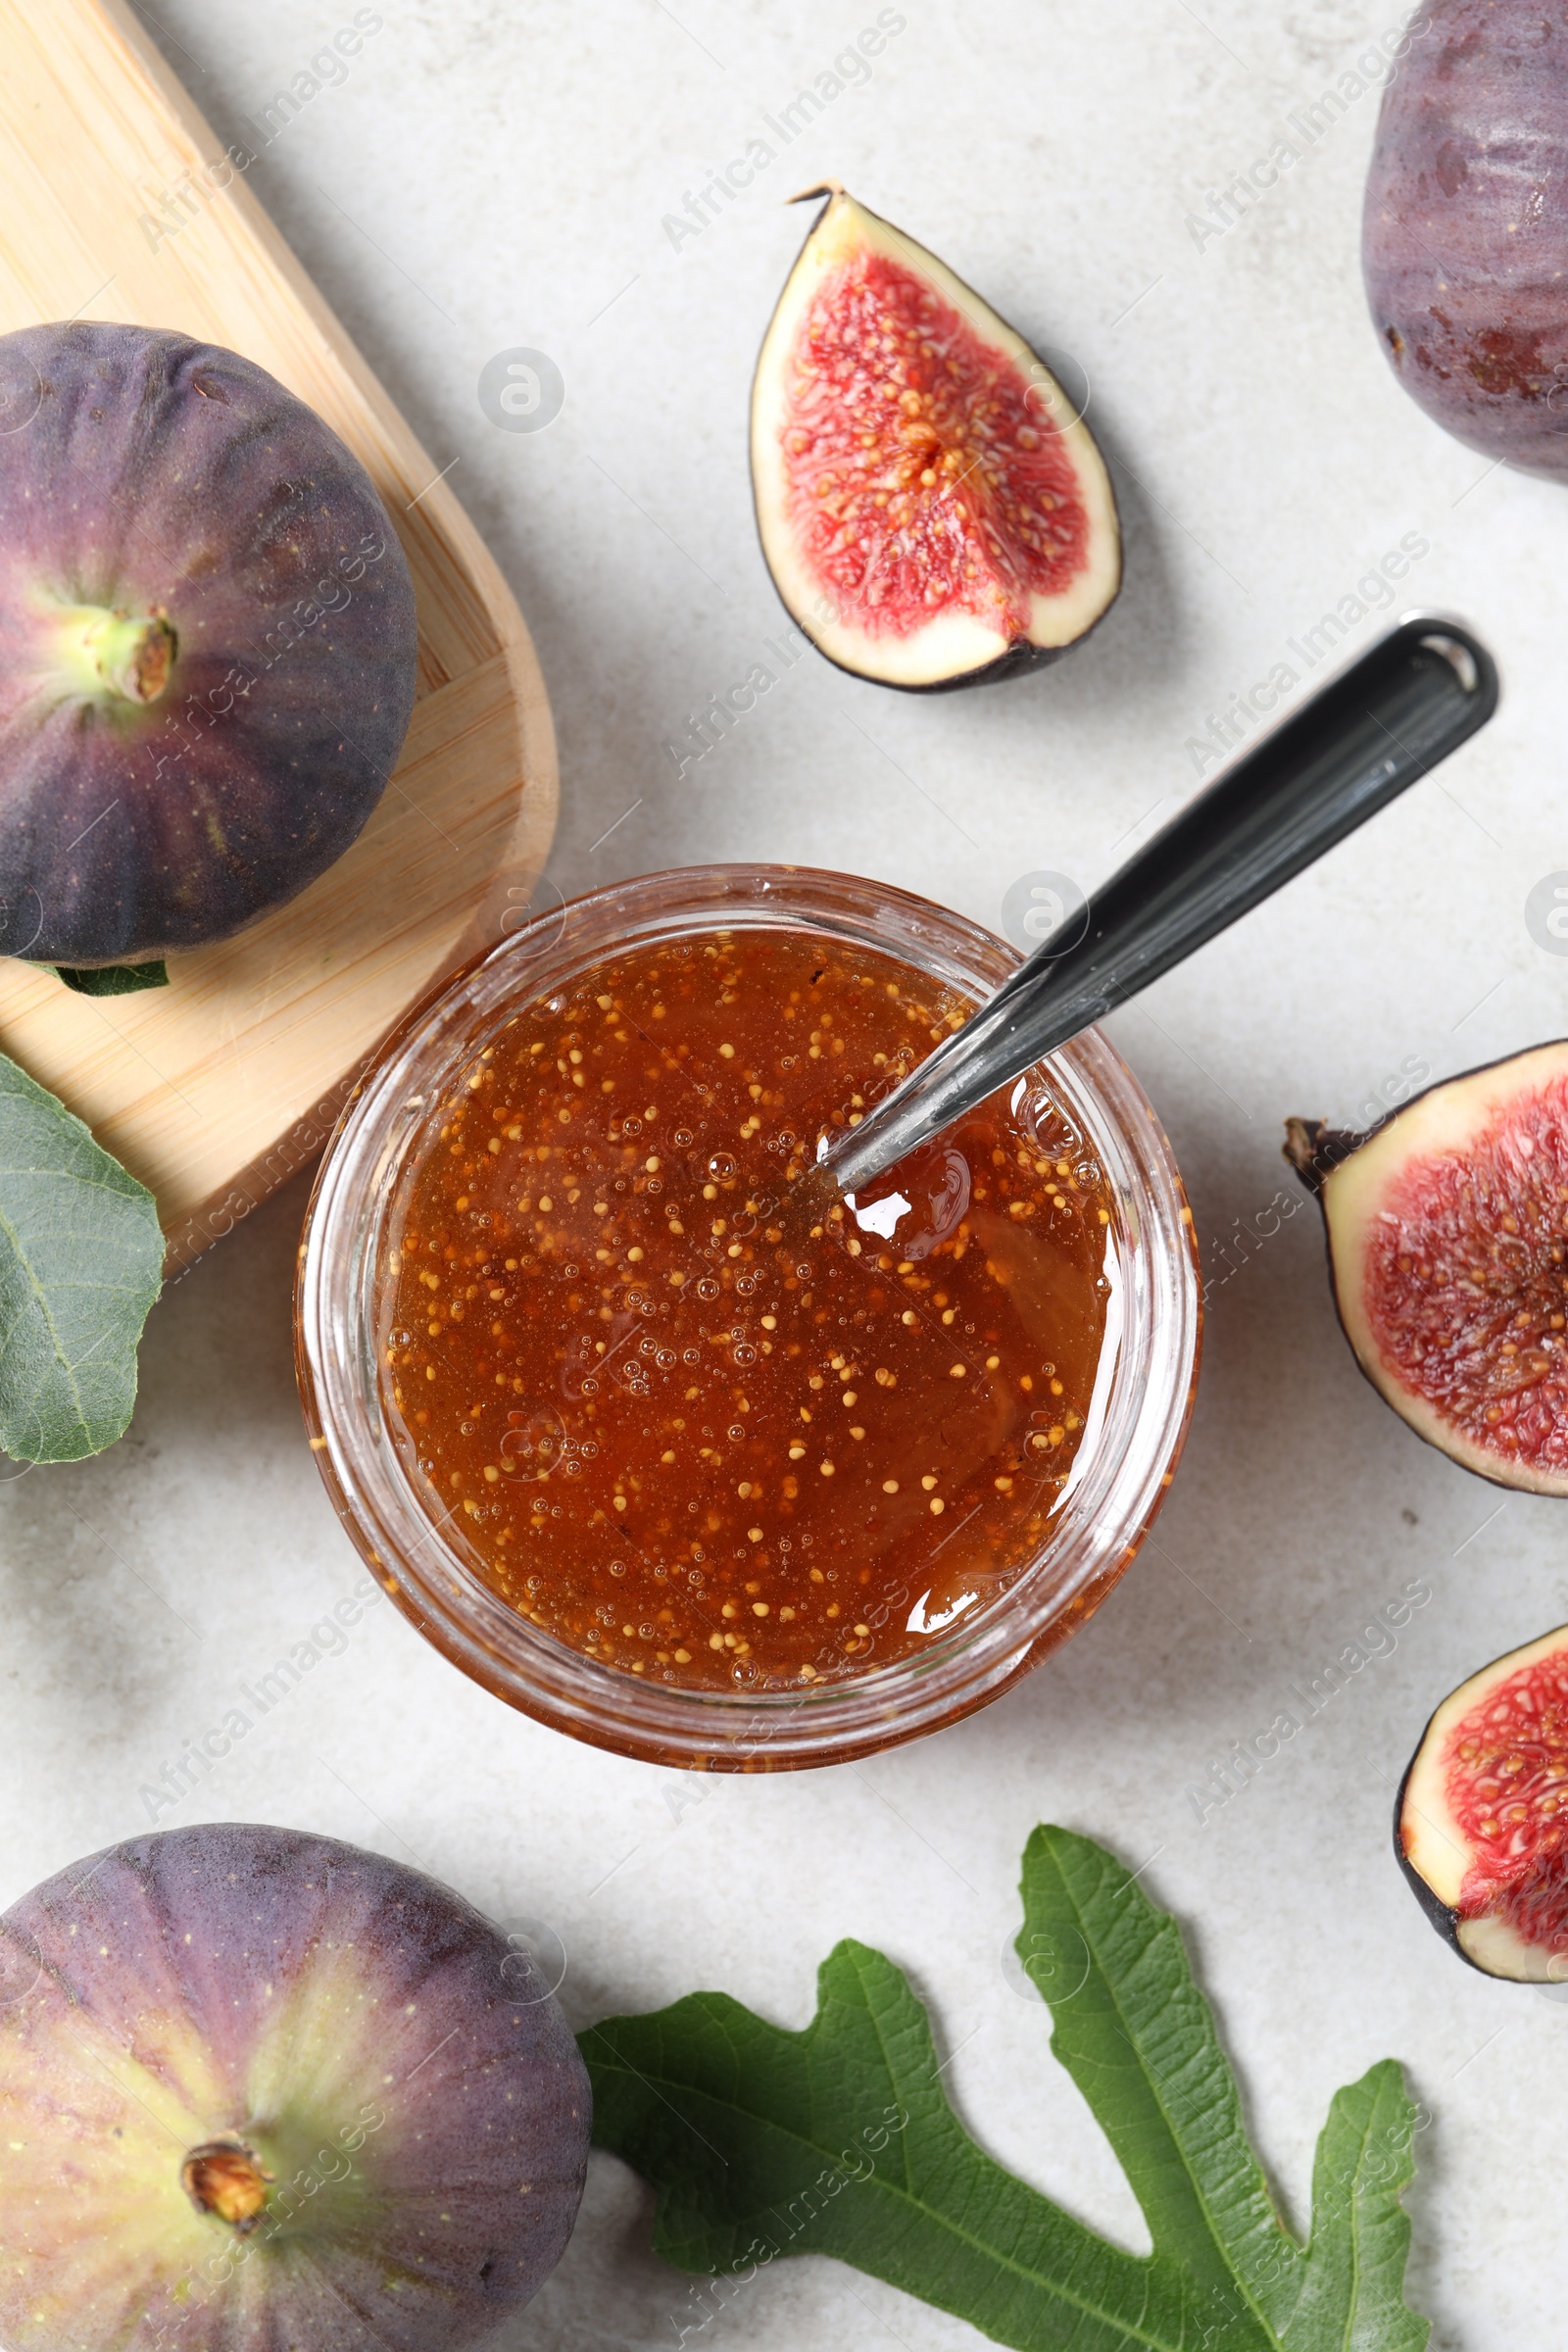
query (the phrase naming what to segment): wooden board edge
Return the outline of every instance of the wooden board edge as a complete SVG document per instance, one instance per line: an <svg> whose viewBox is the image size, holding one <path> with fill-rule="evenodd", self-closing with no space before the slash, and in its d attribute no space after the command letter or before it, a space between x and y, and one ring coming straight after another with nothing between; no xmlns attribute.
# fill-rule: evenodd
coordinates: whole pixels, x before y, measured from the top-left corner
<svg viewBox="0 0 1568 2352"><path fill-rule="evenodd" d="M258 1155L196 1210L176 1219L166 1231L164 1277L166 1286L186 1270L294 1176L319 1157L365 1070L374 1058L373 1053L359 1058L269 1151Z"/></svg>
<svg viewBox="0 0 1568 2352"><path fill-rule="evenodd" d="M517 711L522 778L515 826L470 923L447 955L448 969L455 972L502 934L509 907L535 883L554 840L560 794L556 733L542 669L522 612L487 544L445 480L437 480L420 496L427 522L447 541L487 610L513 681ZM409 479L423 483L433 472L431 462L400 411L248 183L236 177L224 194L361 400ZM198 1208L175 1220L168 1231L167 1272L180 1272L318 1152L370 1055L361 1055L321 1093L315 1107ZM105 37L122 45L197 154L213 151L217 139L196 103L125 0L80 0L104 26ZM408 1008L399 1008L388 1021L389 1032Z"/></svg>
<svg viewBox="0 0 1568 2352"><path fill-rule="evenodd" d="M432 462L400 410L246 179L236 174L223 194L368 410L383 440L395 452L408 477L419 484L419 504L457 553L497 620L498 633L519 679L519 700L526 713L538 703L548 711L543 675L524 617L489 548L445 479L432 480ZM216 133L126 0L81 0L81 6L101 19L107 36L122 44L198 154L216 147ZM526 752L535 755L533 774L555 774L554 727Z"/></svg>

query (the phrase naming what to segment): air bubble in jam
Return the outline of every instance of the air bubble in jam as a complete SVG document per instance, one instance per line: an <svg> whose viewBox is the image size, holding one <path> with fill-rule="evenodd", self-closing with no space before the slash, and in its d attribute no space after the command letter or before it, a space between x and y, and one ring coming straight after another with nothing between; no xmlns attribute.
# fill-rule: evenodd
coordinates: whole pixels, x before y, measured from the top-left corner
<svg viewBox="0 0 1568 2352"><path fill-rule="evenodd" d="M561 1415L551 1407L530 1411L509 1410L499 1448L505 1474L516 1479L535 1481L546 1479L562 1460L564 1433ZM460 1425L460 1434L470 1434L475 1425L467 1422Z"/></svg>
<svg viewBox="0 0 1568 2352"><path fill-rule="evenodd" d="M427 1513L494 1592L546 1637L600 1667L695 1690L812 1689L919 1653L1000 1598L1042 1550L1090 1419L1121 1226L1115 1200L1090 1149L1047 1089L999 1095L847 1204L815 1168L820 1150L967 1016L971 1002L900 958L809 932L775 927L628 948L508 1020L472 1050L399 1182L387 1224L378 1296L387 1424Z"/></svg>

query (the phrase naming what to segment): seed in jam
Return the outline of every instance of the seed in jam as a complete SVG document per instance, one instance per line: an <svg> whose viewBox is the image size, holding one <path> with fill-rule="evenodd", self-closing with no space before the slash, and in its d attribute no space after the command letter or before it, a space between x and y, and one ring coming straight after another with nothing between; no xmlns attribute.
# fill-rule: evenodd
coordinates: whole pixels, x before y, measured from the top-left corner
<svg viewBox="0 0 1568 2352"><path fill-rule="evenodd" d="M598 1665L693 1690L808 1689L909 1657L1006 1590L1039 1553L1093 1418L1119 1227L1113 1195L1084 1137L1035 1074L989 1101L847 1204L815 1169L820 1139L855 1123L974 1008L971 1000L895 956L803 929L769 926L629 948L514 1013L467 1061L400 1180L379 1285L379 1347L389 1426L428 1516L498 1595L543 1632Z"/></svg>

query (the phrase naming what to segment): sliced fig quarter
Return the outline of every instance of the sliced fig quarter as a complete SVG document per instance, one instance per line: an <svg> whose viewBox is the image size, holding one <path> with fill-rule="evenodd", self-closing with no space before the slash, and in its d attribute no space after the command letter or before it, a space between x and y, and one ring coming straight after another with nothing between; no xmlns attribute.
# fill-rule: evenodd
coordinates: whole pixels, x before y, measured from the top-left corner
<svg viewBox="0 0 1568 2352"><path fill-rule="evenodd" d="M1288 1120L1285 1153L1323 1208L1335 1303L1354 1355L1373 1386L1418 1434L1459 1463L1497 1484L1538 1494L1568 1494L1568 1040L1540 1046L1432 1087L1363 1138L1301 1119Z"/></svg>
<svg viewBox="0 0 1568 2352"><path fill-rule="evenodd" d="M446 2352L486 2341L535 2292L566 2245L583 2186L591 2117L587 2074L548 1984L504 1936L459 1895L412 1869L327 1838L250 1825L210 1825L139 1838L67 1869L0 1915L0 2341L12 2352Z"/></svg>
<svg viewBox="0 0 1568 2352"><path fill-rule="evenodd" d="M1120 530L1108 472L1086 423L1051 370L1016 331L931 253L831 183L807 193L827 198L787 281L760 350L752 402L752 468L760 537L772 579L793 619L832 662L855 675L910 690L951 689L1051 662L1090 631L1115 599L1121 579Z"/></svg>
<svg viewBox="0 0 1568 2352"><path fill-rule="evenodd" d="M1538 1984L1568 1981L1568 1627L1562 1627L1494 1661L1448 1694L1430 1720L1401 1784L1396 1807L1395 1851L1431 1921L1465 1960L1492 1977Z"/></svg>

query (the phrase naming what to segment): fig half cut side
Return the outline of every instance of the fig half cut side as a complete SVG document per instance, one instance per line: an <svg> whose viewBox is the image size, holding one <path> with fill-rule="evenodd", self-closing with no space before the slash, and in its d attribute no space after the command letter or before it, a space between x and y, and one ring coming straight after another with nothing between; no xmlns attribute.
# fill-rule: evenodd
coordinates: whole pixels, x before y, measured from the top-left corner
<svg viewBox="0 0 1568 2352"><path fill-rule="evenodd" d="M1431 1718L1400 1786L1395 1815L1396 1853L1416 1895L1439 1932L1472 1966L1494 1978L1538 1984L1568 1982L1568 1627L1561 1627L1489 1664L1448 1695Z"/></svg>
<svg viewBox="0 0 1568 2352"><path fill-rule="evenodd" d="M1301 1119L1287 1120L1286 1155L1323 1208L1335 1305L1356 1359L1373 1386L1420 1436L1465 1467L1501 1486L1545 1494L1568 1494L1568 1041L1556 1041L1437 1084L1363 1137Z"/></svg>
<svg viewBox="0 0 1568 2352"><path fill-rule="evenodd" d="M13 2352L444 2352L483 2342L534 2293L564 2249L583 2187L591 2112L587 2076L565 2022L533 1963L461 1896L412 1869L327 1838L251 1825L208 1825L134 1838L60 1873L0 1916L0 2342Z"/></svg>
<svg viewBox="0 0 1568 2352"><path fill-rule="evenodd" d="M908 690L937 690L990 680L1054 660L1093 629L1119 592L1120 533L1110 477L1090 430L1055 377L1020 335L934 255L831 183L805 192L827 199L787 280L763 342L754 382L751 428L754 494L763 556L787 611L826 657L852 674Z"/></svg>

